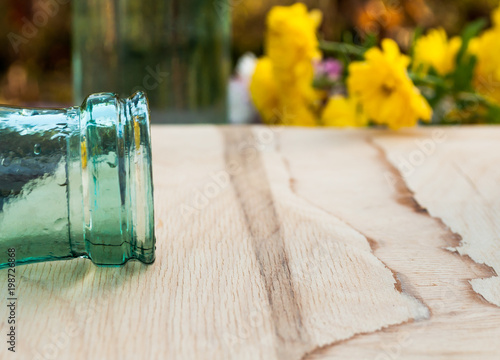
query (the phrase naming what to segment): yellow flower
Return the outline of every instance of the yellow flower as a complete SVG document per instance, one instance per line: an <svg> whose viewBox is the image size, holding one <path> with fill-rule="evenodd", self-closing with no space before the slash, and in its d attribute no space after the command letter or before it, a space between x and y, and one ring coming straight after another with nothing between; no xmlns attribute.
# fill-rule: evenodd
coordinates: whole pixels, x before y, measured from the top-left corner
<svg viewBox="0 0 500 360"><path fill-rule="evenodd" d="M292 126L317 126L317 120L316 109L306 106L295 100L292 93L288 100L288 101L283 102L277 112L279 120L278 124Z"/></svg>
<svg viewBox="0 0 500 360"><path fill-rule="evenodd" d="M343 96L338 95L332 97L328 102L322 114L322 123L327 126L350 127L359 127L368 125L368 120L358 100L351 97L347 98Z"/></svg>
<svg viewBox="0 0 500 360"><path fill-rule="evenodd" d="M279 106L279 93L278 93L276 81L273 70L273 65L271 61L268 57L262 57L257 61L250 85L250 93L254 104L256 108L261 114L264 119L268 122L272 121L273 117L277 115L275 112Z"/></svg>
<svg viewBox="0 0 500 360"><path fill-rule="evenodd" d="M494 27L498 28L499 26L500 28L500 6L493 11L492 15L492 19Z"/></svg>
<svg viewBox="0 0 500 360"><path fill-rule="evenodd" d="M316 125L316 117L313 110L309 108L297 88L293 87L279 91L273 69L273 65L271 61L268 57L263 57L258 60L250 85L250 93L254 104L266 123L271 124L291 125L302 126L312 126Z"/></svg>
<svg viewBox="0 0 500 360"><path fill-rule="evenodd" d="M347 82L350 95L358 97L368 118L379 124L385 124L394 129L416 125L419 119L429 121L432 115L432 109L408 76L407 69L410 61L409 57L401 54L397 44L392 39L384 39L382 43L382 51L376 47L368 50L365 55L365 61L352 63L349 67L349 77Z"/></svg>
<svg viewBox="0 0 500 360"><path fill-rule="evenodd" d="M304 4L298 3L288 7L276 6L271 9L267 19L267 28L265 52L265 56L259 60L250 85L250 92L255 105L267 123L310 126L316 125L316 113L322 94L313 88L314 70L313 60L321 58L316 32L321 20L321 13L317 11L308 12Z"/></svg>
<svg viewBox="0 0 500 360"><path fill-rule="evenodd" d="M276 75L282 79L279 80L285 82L292 81L299 79L304 75L309 76L313 75L313 69L312 60L321 58L321 54L318 48L319 45L316 32L321 22L321 13L317 11L308 12L306 6L300 2L291 6L274 6L269 13L267 20L266 49L266 53L274 64ZM290 72L291 68L295 71Z"/></svg>
<svg viewBox="0 0 500 360"><path fill-rule="evenodd" d="M443 28L430 30L428 34L418 39L415 46L413 67L414 71L421 71L426 74L431 66L441 75L446 75L455 70L456 63L455 63L457 54L461 46L462 42L459 37L453 37L452 39L448 40L445 30Z"/></svg>
<svg viewBox="0 0 500 360"><path fill-rule="evenodd" d="M469 45L469 53L477 57L477 63L475 71L474 86L478 92L490 100L500 103L500 15L500 7L493 13L493 19L494 27L484 32L479 37L472 39Z"/></svg>

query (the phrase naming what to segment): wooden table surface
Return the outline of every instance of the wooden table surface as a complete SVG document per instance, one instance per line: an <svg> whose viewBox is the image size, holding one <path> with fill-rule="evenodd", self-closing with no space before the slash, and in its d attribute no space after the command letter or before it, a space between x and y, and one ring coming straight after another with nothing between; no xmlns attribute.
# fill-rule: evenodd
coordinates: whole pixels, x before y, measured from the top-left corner
<svg viewBox="0 0 500 360"><path fill-rule="evenodd" d="M8 353L5 339L1 340L0 359L377 359L500 359L500 229L500 127L422 128L396 132L369 130L336 130L289 128L199 126L185 127L153 126L153 143L157 246L157 261L151 267L132 262L121 268L100 268L83 259L18 267L18 347L15 355ZM1 306L2 335L7 338L7 307ZM5 272L0 281L6 299L7 277Z"/></svg>

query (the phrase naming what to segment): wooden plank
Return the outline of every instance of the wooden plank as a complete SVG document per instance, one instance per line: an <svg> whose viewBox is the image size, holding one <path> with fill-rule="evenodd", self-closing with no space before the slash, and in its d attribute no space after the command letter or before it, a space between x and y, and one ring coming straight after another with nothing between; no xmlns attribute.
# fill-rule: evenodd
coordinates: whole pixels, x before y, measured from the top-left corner
<svg viewBox="0 0 500 360"><path fill-rule="evenodd" d="M415 194L415 200L428 209L431 215L443 220L448 227L461 238L460 246L449 249L462 255L469 256L476 262L490 266L496 274L500 272L500 139L496 133L487 128L471 128L468 132L453 130L440 134L439 130L432 132L414 132L397 137L393 136L382 136L376 140L388 154L388 158L404 177L404 181ZM500 306L500 278L496 276L479 279L472 279L470 282L474 290L495 305ZM434 181L436 174L442 181ZM413 139L409 142L408 135Z"/></svg>
<svg viewBox="0 0 500 360"><path fill-rule="evenodd" d="M500 298L498 282L499 235L497 215L500 211L499 128L446 129L437 141L432 128L397 132L253 127L229 128L208 126L182 127L153 127L155 198L157 226L157 262L151 266L131 263L122 268L97 268L85 259L18 267L19 325L17 359L110 359L114 358L191 359L498 359L500 355ZM7 334L6 309L1 312L1 332ZM416 164L406 174L405 160ZM414 153L417 149L425 154L421 162ZM0 287L6 289L6 276L1 276ZM7 355L6 344L0 354Z"/></svg>
<svg viewBox="0 0 500 360"><path fill-rule="evenodd" d="M490 267L478 265L469 259L444 249L459 246L460 236L449 229L440 219L430 216L415 199L405 180L417 178L419 172L428 171L421 177L427 180L421 187L433 189L440 186L456 196L462 196L462 189L453 187L457 180L441 172L448 160L438 157L441 152L451 154L445 148L457 146L451 141L436 142L436 150L432 152L404 178L388 158L398 164L404 164L413 150L419 149L417 141L432 139L433 129L420 129L406 132L368 132L362 136L357 132L336 132L320 134L314 131L306 135L293 130L282 135L281 151L289 160L297 194L343 219L374 242L376 256L396 273L403 289L417 297L431 310L430 319L387 328L379 332L355 337L349 341L316 351L308 359L449 359L497 359L500 353L500 345L492 339L500 337L500 315L498 307L489 304L470 287L469 279L492 277L495 273ZM484 170L496 167L497 162L493 150L480 154L471 148L498 134L496 130L472 131L477 137L474 145L465 139L471 136L471 129L463 128L455 131L461 134L462 158L472 154L471 161L481 161ZM450 212L456 212L461 203L439 196L439 191L433 195L436 203L442 200ZM314 139L316 152L321 155L314 159L306 155L305 145L309 142ZM471 219L461 217L467 226L471 226ZM490 197L492 203L498 204L499 197ZM407 151L396 154L395 150L403 147ZM462 199L462 206L468 206L467 199ZM489 239L498 243L498 233L496 239ZM440 163L435 168L434 161Z"/></svg>

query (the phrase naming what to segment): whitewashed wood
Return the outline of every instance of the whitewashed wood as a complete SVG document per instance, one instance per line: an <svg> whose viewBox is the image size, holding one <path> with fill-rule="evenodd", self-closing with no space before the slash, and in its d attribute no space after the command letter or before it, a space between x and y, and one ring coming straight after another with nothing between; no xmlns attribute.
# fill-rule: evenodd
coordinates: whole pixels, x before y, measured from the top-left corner
<svg viewBox="0 0 500 360"><path fill-rule="evenodd" d="M157 229L157 262L151 266L131 263L122 268L97 268L85 259L18 267L19 325L18 359L363 359L498 359L500 355L500 306L496 273L499 237L495 217L500 208L497 139L500 139L500 128L446 129L447 140L439 143L410 176L401 177L397 156L407 156L417 146L414 140L432 138L431 128L394 132L286 128L162 127L153 127L154 170ZM1 334L6 332L6 310L1 310ZM461 167L460 175L447 166L452 159ZM5 346L0 348L0 358L9 358ZM0 277L0 287L6 290L6 275Z"/></svg>

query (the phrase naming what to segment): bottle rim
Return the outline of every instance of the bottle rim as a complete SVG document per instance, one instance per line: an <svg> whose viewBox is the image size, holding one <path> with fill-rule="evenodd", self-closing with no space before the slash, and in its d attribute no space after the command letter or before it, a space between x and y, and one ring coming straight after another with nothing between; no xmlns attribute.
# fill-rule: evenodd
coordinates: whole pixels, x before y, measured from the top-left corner
<svg viewBox="0 0 500 360"><path fill-rule="evenodd" d="M81 157L84 233L85 255L98 265L122 265L132 258L148 264L155 261L154 199L153 190L150 112L146 94L140 91L123 100L113 93L100 93L89 96L82 106L82 115L80 119L80 133L82 145ZM116 160L115 168L111 169L114 183L119 186L112 204L102 194L102 188L107 187L102 176L103 163L101 149L109 147L111 142Z"/></svg>
<svg viewBox="0 0 500 360"><path fill-rule="evenodd" d="M155 259L155 238L154 215L154 192L152 162L151 131L151 127L149 103L146 94L139 90L126 100L126 102L130 110L131 118L126 120L131 123L133 131L132 139L130 141L133 150L130 152L129 185L135 199L135 203L134 232L131 247L133 257L145 263L152 263Z"/></svg>

